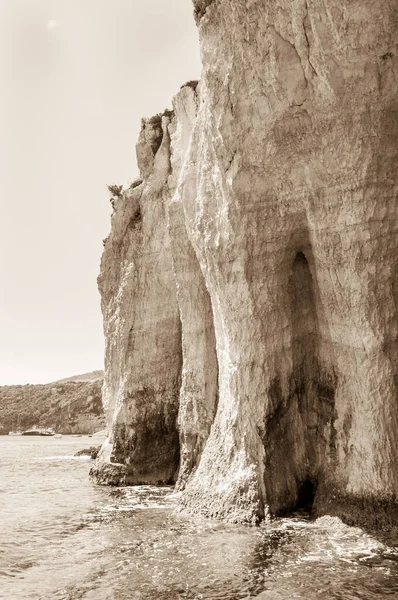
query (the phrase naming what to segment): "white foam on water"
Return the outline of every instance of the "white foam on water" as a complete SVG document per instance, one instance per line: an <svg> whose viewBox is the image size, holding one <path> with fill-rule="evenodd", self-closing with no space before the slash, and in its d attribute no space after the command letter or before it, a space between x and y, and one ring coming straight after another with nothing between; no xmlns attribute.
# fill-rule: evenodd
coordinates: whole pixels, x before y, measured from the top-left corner
<svg viewBox="0 0 398 600"><path fill-rule="evenodd" d="M73 460L82 461L91 460L91 457L88 455L77 456L71 455L65 455L61 456L56 456L42 457L36 458L33 460L38 461L54 461Z"/></svg>

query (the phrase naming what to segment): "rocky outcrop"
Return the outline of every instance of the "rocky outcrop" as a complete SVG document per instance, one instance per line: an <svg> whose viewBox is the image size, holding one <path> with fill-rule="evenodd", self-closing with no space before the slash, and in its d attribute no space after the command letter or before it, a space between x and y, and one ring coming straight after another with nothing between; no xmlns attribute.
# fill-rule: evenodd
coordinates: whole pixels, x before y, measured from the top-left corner
<svg viewBox="0 0 398 600"><path fill-rule="evenodd" d="M107 346L104 396L113 432L98 464L99 479L110 469L113 483L178 480L186 509L233 521L254 521L313 502L318 513L337 514L352 522L388 522L398 515L398 414L396 408L398 372L398 167L398 14L395 0L351 2L331 0L325 5L304 0L195 1L203 64L201 83L184 86L174 99L174 110L144 122L137 150L143 183L116 202L111 234L106 243L100 278Z"/></svg>
<svg viewBox="0 0 398 600"><path fill-rule="evenodd" d="M93 446L88 447L90 448L83 449L74 454L75 457L87 456L94 460L98 457L99 452L101 448L101 446L97 447Z"/></svg>
<svg viewBox="0 0 398 600"><path fill-rule="evenodd" d="M169 140L167 132L163 135L162 120L166 123L170 113L142 121L142 128L137 148L137 156L142 182L131 187L115 200L111 234L106 241L98 283L101 292L106 346L105 378L103 390L104 407L111 427L111 434L101 453L101 459L105 465L97 476L101 480L106 472L126 483L171 483L175 478L179 461L179 446L176 425L181 375L181 328L176 297L176 288L173 276L170 242L163 196L168 193L167 182L170 170Z"/></svg>

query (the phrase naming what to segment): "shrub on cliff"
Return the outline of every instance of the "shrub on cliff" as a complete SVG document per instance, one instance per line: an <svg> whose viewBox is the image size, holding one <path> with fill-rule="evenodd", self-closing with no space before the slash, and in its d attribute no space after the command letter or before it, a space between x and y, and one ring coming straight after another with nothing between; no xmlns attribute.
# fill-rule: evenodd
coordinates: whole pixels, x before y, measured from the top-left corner
<svg viewBox="0 0 398 600"><path fill-rule="evenodd" d="M110 184L112 185L107 185L108 190L111 194L113 199L114 198L121 198L122 196L123 185L122 185Z"/></svg>

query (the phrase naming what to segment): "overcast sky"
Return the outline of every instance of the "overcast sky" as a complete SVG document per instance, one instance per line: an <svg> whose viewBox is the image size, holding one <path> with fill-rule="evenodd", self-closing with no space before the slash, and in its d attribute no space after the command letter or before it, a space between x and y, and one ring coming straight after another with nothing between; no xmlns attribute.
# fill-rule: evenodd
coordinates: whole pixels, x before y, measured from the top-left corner
<svg viewBox="0 0 398 600"><path fill-rule="evenodd" d="M106 184L126 182L137 174L135 162L135 144L142 116L152 116L170 105L170 100L184 82L199 77L200 69L198 44L190 0L37 0L0 0L0 384L46 382L103 367L103 338L99 296L96 285L103 239L110 231L110 208Z"/></svg>

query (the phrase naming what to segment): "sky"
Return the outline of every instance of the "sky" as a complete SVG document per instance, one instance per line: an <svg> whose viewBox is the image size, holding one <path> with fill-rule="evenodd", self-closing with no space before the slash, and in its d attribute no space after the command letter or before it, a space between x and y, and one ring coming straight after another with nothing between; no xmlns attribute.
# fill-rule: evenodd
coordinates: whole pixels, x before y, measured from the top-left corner
<svg viewBox="0 0 398 600"><path fill-rule="evenodd" d="M141 117L153 115L171 106L171 99L183 83L200 77L199 47L190 0L37 0L0 0L0 385L50 382L68 376L102 368L104 348L100 299L96 284L103 241L110 231L110 204L106 184L127 182L136 176L135 147Z"/></svg>

